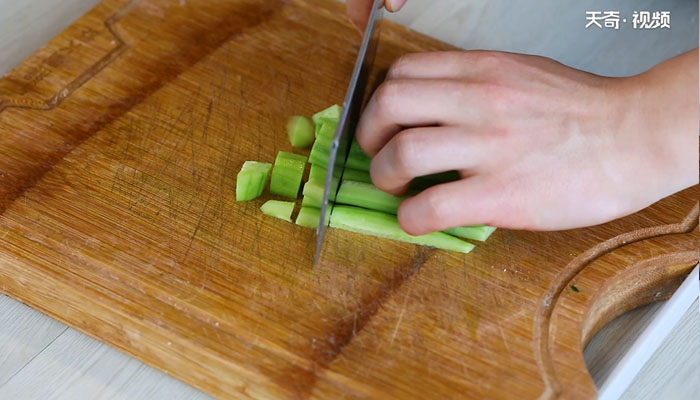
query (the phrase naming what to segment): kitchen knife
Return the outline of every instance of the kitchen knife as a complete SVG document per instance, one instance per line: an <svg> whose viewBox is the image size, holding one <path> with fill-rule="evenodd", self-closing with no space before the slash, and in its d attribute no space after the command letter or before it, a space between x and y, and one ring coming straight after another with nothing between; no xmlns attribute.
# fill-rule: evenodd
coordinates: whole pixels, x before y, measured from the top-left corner
<svg viewBox="0 0 700 400"><path fill-rule="evenodd" d="M332 188L331 183L335 177L340 182L354 133L359 117L373 64L378 42L381 22L383 15L383 0L374 0L362 41L351 77L349 86L345 96L342 113L335 133L330 152L319 223L317 230L317 239L314 260L314 269L318 264L324 242L324 237L326 225L326 217L331 190L337 191L338 184L336 188Z"/></svg>

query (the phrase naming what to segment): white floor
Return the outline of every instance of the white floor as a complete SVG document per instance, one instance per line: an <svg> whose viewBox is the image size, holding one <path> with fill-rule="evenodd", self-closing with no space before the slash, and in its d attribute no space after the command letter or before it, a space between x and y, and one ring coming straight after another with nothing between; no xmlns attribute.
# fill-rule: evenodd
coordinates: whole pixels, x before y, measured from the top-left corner
<svg viewBox="0 0 700 400"><path fill-rule="evenodd" d="M206 399L210 397L126 355L5 296L0 296L0 399L27 400L76 400L85 399L123 400L141 399L162 400Z"/></svg>
<svg viewBox="0 0 700 400"><path fill-rule="evenodd" d="M575 67L606 75L627 75L640 72L669 57L698 46L698 2L689 0L589 0L584 2L572 0L513 1L509 0L410 0L405 10L391 18L414 29L467 49L495 49L545 55ZM0 295L0 399L22 400L27 399L147 399L151 400L204 399L208 396L5 296ZM623 397L630 399L700 399L700 384L697 373L700 368L700 320L697 301L642 371ZM0 75L5 73L97 2L93 0L0 0ZM594 338L586 351L587 362L598 385L605 380L607 372L658 307L650 306L628 314L610 324ZM672 11L672 29L664 31L639 31L625 25L621 31L584 29L586 11L618 10L630 17L633 10Z"/></svg>

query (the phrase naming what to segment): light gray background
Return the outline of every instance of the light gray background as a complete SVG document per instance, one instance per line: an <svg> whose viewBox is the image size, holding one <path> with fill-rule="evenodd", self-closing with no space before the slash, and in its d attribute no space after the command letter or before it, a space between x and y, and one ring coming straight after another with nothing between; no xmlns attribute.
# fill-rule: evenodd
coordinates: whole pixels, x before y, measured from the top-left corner
<svg viewBox="0 0 700 400"><path fill-rule="evenodd" d="M698 46L698 2L693 0L410 0L401 12L387 15L390 19L465 49L486 49L518 52L548 56L573 67L604 75L623 76L639 73L664 60ZM28 56L80 15L92 7L96 0L0 0L0 75ZM671 29L641 30L632 29L631 19L633 10L671 11ZM587 11L603 11L607 10L620 11L622 17L628 18L628 24L622 24L619 31L593 28L585 29Z"/></svg>
<svg viewBox="0 0 700 400"><path fill-rule="evenodd" d="M388 17L421 32L429 31L432 36L466 49L483 49L508 51L540 55L553 58L572 67L607 76L625 76L643 72L659 62L694 48L698 47L698 0L466 0L446 1L410 0L401 12ZM633 10L646 11L671 11L671 29L639 30L632 29L632 14ZM586 29L586 11L620 11L621 17L629 19L626 25L620 22L620 30L590 28Z"/></svg>

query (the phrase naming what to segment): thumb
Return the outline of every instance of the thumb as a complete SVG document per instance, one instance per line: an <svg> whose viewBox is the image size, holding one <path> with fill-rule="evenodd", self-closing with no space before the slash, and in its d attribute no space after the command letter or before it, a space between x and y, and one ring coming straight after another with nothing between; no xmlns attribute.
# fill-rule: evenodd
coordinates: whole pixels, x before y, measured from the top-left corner
<svg viewBox="0 0 700 400"><path fill-rule="evenodd" d="M372 5L372 0L347 0L346 3L347 9L347 13L353 24L357 27L360 32L363 32L366 26L368 17L370 13Z"/></svg>
<svg viewBox="0 0 700 400"><path fill-rule="evenodd" d="M399 223L406 232L412 235L421 235L458 226L487 224L491 225L498 220L502 211L499 206L500 193L495 192L491 185L487 185L483 177L478 176L431 187L418 194L403 201L398 210Z"/></svg>
<svg viewBox="0 0 700 400"><path fill-rule="evenodd" d="M407 0L385 0L385 8L391 12L395 12L400 10L403 7Z"/></svg>

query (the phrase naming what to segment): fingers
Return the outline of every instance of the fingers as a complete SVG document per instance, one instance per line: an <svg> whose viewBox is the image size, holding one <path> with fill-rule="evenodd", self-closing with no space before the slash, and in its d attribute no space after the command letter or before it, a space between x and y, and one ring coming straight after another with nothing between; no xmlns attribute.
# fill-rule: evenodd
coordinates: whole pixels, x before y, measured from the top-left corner
<svg viewBox="0 0 700 400"><path fill-rule="evenodd" d="M406 2L406 0L385 0L385 7L388 11L392 12L396 12L400 10L404 5Z"/></svg>
<svg viewBox="0 0 700 400"><path fill-rule="evenodd" d="M347 0L347 12L349 17L355 26L362 32L364 32L372 8L373 0ZM385 0L384 5L387 10L391 12L397 12L404 6L407 0Z"/></svg>
<svg viewBox="0 0 700 400"><path fill-rule="evenodd" d="M391 66L387 74L387 79L466 79L479 82L497 73L504 64L520 56L502 52L474 50L475 51L456 51L409 53L398 58Z"/></svg>
<svg viewBox="0 0 700 400"><path fill-rule="evenodd" d="M501 211L500 195L492 186L486 184L486 180L482 175L473 178L442 184L429 188L415 196L407 199L400 206L398 212L399 223L406 232L413 235L421 235L458 226L476 225L483 224L493 225Z"/></svg>
<svg viewBox="0 0 700 400"><path fill-rule="evenodd" d="M447 79L464 78L468 77L469 57L468 53L463 51L448 51L444 52L436 52L414 53L405 54L396 60L391 66L385 79L438 79L442 78Z"/></svg>
<svg viewBox="0 0 700 400"><path fill-rule="evenodd" d="M379 151L393 136L405 127L441 125L453 125L475 119L479 112L479 104L471 86L462 81L440 80L390 80L383 83L375 92L363 112L356 130L356 136L361 148L371 156L375 156Z"/></svg>
<svg viewBox="0 0 700 400"><path fill-rule="evenodd" d="M484 153L481 137L467 134L463 129L448 127L429 127L427 128L415 128L402 131L394 136L379 152L372 160L370 171L374 185L383 190L393 194L399 194L403 192L414 178L431 174L455 170L467 170L475 168L479 164Z"/></svg>
<svg viewBox="0 0 700 400"><path fill-rule="evenodd" d="M347 0L347 13L349 17L355 26L362 32L365 30L372 6L374 0Z"/></svg>

